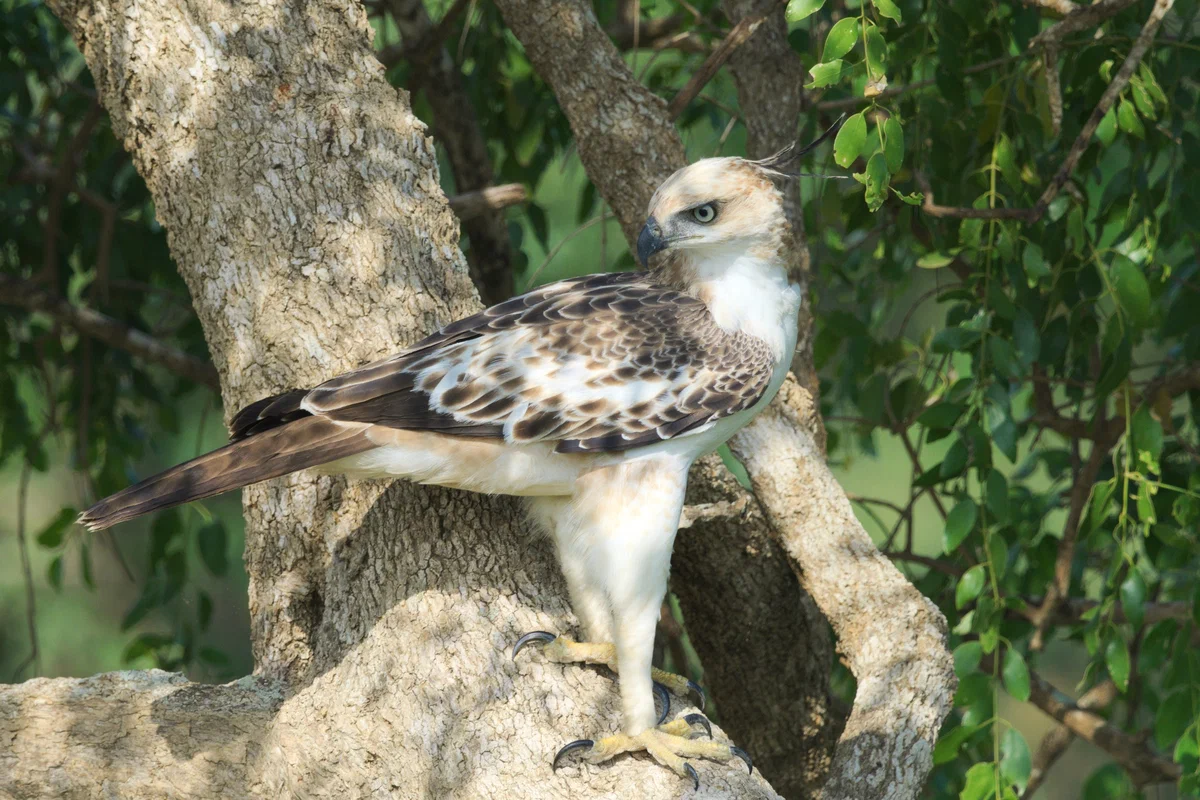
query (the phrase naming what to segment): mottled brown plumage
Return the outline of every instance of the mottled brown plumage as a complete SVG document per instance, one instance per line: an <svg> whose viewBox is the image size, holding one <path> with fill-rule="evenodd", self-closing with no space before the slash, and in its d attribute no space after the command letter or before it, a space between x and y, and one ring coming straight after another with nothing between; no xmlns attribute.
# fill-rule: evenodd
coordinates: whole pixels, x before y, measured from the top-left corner
<svg viewBox="0 0 1200 800"><path fill-rule="evenodd" d="M401 354L340 376L307 392L293 391L252 404L233 418L233 435L238 440L310 413L336 420L457 435L502 438L512 443L556 440L559 453L625 450L688 433L753 405L767 388L773 368L767 347L758 339L720 329L702 301L669 287L657 273L616 273L554 283L448 326Z"/></svg>

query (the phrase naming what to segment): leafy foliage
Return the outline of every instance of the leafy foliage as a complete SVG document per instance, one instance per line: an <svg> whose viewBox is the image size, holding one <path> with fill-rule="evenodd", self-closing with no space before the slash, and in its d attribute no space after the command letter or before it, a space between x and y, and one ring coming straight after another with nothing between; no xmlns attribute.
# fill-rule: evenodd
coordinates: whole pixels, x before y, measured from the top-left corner
<svg viewBox="0 0 1200 800"><path fill-rule="evenodd" d="M815 355L831 456L847 474L894 453L909 474L896 496L858 498L859 510L878 541L949 619L958 686L954 712L935 748L932 797L1017 797L1031 781L1034 745L1004 715L1039 698L1040 670L1063 647L1083 653L1078 692L1112 680L1118 700L1102 714L1115 726L1179 766L1181 794L1200 794L1200 355L1198 237L1200 138L1196 1L1180 0L1052 202L1035 222L1004 210L1035 208L1139 35L1153 2L1144 0L1062 42L1053 68L1032 40L1056 20L1032 1L790 0L790 43L809 70L810 132L848 114L840 133L816 158L829 170L848 169L856 181L804 179L799 186L814 264ZM0 274L98 311L184 352L204 358L206 346L147 193L98 106L90 77L61 26L40 3L0 0ZM72 526L75 509L165 465L154 443L183 428L181 407L217 404L210 392L125 352L86 338L47 313L17 309L0 324L0 467L41 472L68 465L82 480L67 509L52 510L28 537L50 557L40 583L91 582L98 545ZM479 3L450 25L444 45L459 66L499 181L526 183L535 201L508 212L520 287L574 273L634 267L593 186L571 164L573 141L564 115L491 4ZM128 661L228 675L229 658L207 638L213 618L212 582L236 571L236 530L199 505L155 516L132 567L139 591L123 621ZM729 26L713 0L682 6L663 0L642 0L643 21L677 15L676 30L704 47L647 46L626 56L641 80L666 99L681 87ZM721 72L678 120L692 157L742 153L744 129L732 80ZM1085 798L1130 797L1137 790L1117 763L1081 781ZM383 4L372 10L380 50L400 41ZM388 69L389 81L412 88L413 67L401 59ZM602 25L618 24L615 2L596 3ZM694 668L694 654L677 648L675 669ZM430 105L416 86L413 107L428 121ZM834 684L852 690L852 678L841 672ZM450 6L430 3L435 20Z"/></svg>

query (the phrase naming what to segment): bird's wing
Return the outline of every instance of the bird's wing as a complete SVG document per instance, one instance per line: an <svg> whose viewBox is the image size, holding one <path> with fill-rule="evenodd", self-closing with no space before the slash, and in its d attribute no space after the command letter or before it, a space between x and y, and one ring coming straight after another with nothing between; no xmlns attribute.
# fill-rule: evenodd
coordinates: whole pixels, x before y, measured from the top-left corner
<svg viewBox="0 0 1200 800"><path fill-rule="evenodd" d="M645 273L590 276L549 285L447 326L403 353L333 379L307 392L298 390L252 404L237 415L233 423L235 439L311 413L335 420L460 435L502 438L513 443L556 441L559 452L594 452L624 450L704 430L719 419L754 405L765 393L774 368L767 344L744 334L729 334L717 326L702 301L653 282Z"/></svg>

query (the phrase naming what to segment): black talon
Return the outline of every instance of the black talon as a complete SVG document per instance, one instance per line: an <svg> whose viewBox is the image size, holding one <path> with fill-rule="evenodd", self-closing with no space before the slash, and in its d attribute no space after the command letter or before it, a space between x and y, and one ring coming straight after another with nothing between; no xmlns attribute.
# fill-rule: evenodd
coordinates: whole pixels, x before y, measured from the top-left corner
<svg viewBox="0 0 1200 800"><path fill-rule="evenodd" d="M512 654L514 660L519 652L530 642L537 641L544 643L550 643L556 639L557 635L544 631L532 631L520 637L514 646Z"/></svg>
<svg viewBox="0 0 1200 800"><path fill-rule="evenodd" d="M739 747L731 746L730 750L732 754L742 759L747 764L750 775L753 773L753 766L752 761L748 753Z"/></svg>
<svg viewBox="0 0 1200 800"><path fill-rule="evenodd" d="M712 739L713 737L711 725L708 719L701 714L697 713L693 713L685 716L684 718L688 725L694 725L698 724L702 726L707 734L708 738Z"/></svg>
<svg viewBox="0 0 1200 800"><path fill-rule="evenodd" d="M684 768L692 778L694 783L694 790L698 790L700 785L698 774L694 768L690 763L686 762L684 764Z"/></svg>
<svg viewBox="0 0 1200 800"><path fill-rule="evenodd" d="M670 712L670 694L666 687L662 684L657 682L652 682L652 689L662 702L663 708L655 726L663 724Z"/></svg>
<svg viewBox="0 0 1200 800"><path fill-rule="evenodd" d="M702 687L690 679L687 682L687 689L694 695L696 704L703 712L706 707L706 695Z"/></svg>
<svg viewBox="0 0 1200 800"><path fill-rule="evenodd" d="M581 739L569 743L563 746L556 754L552 762L552 771L556 770L560 759L567 754L575 750L585 748L590 748L594 746L593 740Z"/></svg>

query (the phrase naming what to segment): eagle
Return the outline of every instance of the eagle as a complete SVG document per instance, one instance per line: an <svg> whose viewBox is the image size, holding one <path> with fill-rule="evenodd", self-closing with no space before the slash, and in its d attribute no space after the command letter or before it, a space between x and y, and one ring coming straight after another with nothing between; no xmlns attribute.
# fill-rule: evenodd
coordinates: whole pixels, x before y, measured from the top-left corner
<svg viewBox="0 0 1200 800"><path fill-rule="evenodd" d="M795 347L802 292L788 279L790 233L778 180L795 176L787 167L837 130L836 125L807 147L790 146L766 159L705 158L675 172L654 192L635 250L644 271L592 275L551 283L448 325L408 349L310 388L289 391L251 403L231 418L231 444L142 481L91 506L79 518L93 532L153 512L308 468L354 476L398 478L483 493L523 496L532 517L552 538L583 635L581 641L539 630L519 638L512 655L534 642L555 662L603 664L621 675L622 733L571 742L554 755L553 766L569 753L595 763L638 749L700 786L691 759L752 762L744 750L713 741L707 719L694 713L664 724L670 692L704 694L690 680L651 668L654 633L667 586L672 551L692 462L723 444L769 403L785 379ZM663 696L663 715L656 715L655 692ZM698 724L710 733L708 739L692 737Z"/></svg>

